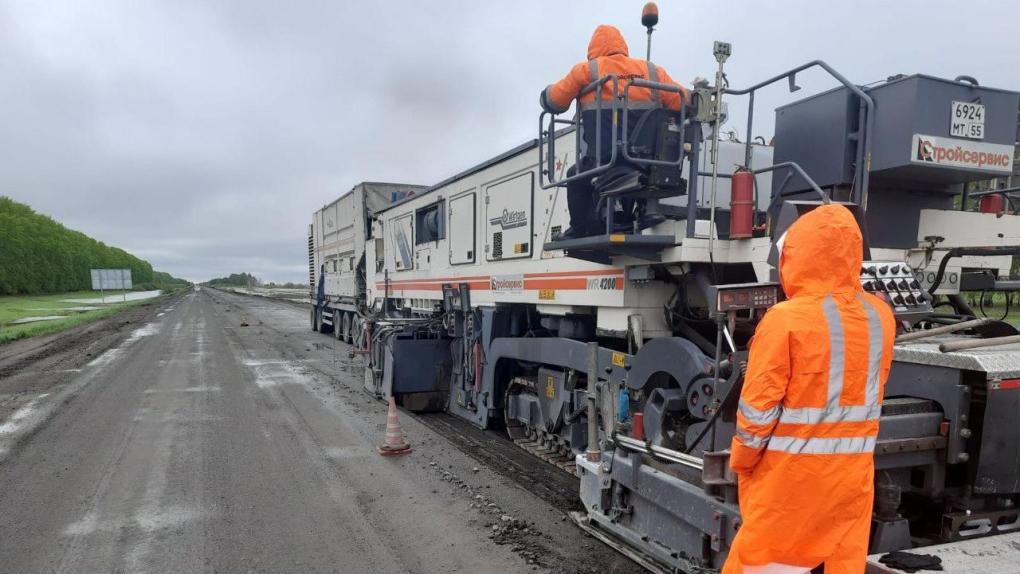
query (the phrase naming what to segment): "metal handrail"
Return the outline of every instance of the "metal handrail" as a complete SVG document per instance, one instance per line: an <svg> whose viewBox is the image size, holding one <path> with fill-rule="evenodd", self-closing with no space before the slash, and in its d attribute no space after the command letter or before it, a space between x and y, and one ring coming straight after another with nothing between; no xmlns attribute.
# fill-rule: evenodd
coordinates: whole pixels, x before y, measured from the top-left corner
<svg viewBox="0 0 1020 574"><path fill-rule="evenodd" d="M823 204L831 204L831 199L829 194L822 189L797 163L791 161L772 165L758 170L752 170L753 174L767 173L779 169L786 168L790 168L797 172L812 188L821 198ZM776 197L782 197L782 188Z"/></svg>
<svg viewBox="0 0 1020 574"><path fill-rule="evenodd" d="M555 123L567 123L559 119L555 115L544 111L540 114L539 147L539 165L543 165L543 159L548 162L545 175L548 181L543 183L542 170L540 170L540 186L543 190L561 186L583 178L590 178L605 172L615 164L617 157L617 132L613 128L611 155L607 163L602 163L601 158L602 140L601 136L603 101L600 93L595 99L596 122L595 149L595 167L581 171L581 120L581 97L596 89L601 91L605 84L612 83L612 97L610 110L615 118L619 109L619 80L616 74L608 74L586 85L574 100L578 120L568 122L576 126L575 165L579 168L575 174L558 180L554 179L555 139ZM546 160L543 156L543 143L548 138L549 156ZM542 129L543 117L550 115L548 131Z"/></svg>
<svg viewBox="0 0 1020 574"><path fill-rule="evenodd" d="M557 118L552 114L543 110L540 114L539 121L539 137L538 142L540 186L544 189L548 189L557 185L552 180L552 174L555 173L555 162L556 158L555 147L555 140L557 136L556 124L562 124L576 127L574 132L580 132L578 122L571 120L565 120ZM548 137L550 151L547 158L545 152L545 142ZM548 131L543 130L546 116L549 116L549 126ZM552 183L546 185L543 181L543 175L547 175ZM540 168L545 164L545 169Z"/></svg>
<svg viewBox="0 0 1020 574"><path fill-rule="evenodd" d="M874 101L864 90L847 79L822 60L814 60L744 89L739 90L726 88L725 93L731 95L749 95L747 130L747 141L745 145L745 163L750 167L752 154L751 147L752 140L750 136L752 128L754 103L754 95L757 90L786 78L790 80L791 91L798 89L795 84L795 75L799 72L816 66L822 68L861 99L862 105L858 115L862 118L863 133L858 133L857 140L856 174L855 181L859 181L861 185L857 203L866 212L867 206L871 157L872 136L874 125Z"/></svg>
<svg viewBox="0 0 1020 574"><path fill-rule="evenodd" d="M978 198L990 195L1008 195L1013 193L1020 192L1020 187L1009 187L1011 188L1006 188L991 190L987 190L969 193L967 198Z"/></svg>
<svg viewBox="0 0 1020 574"><path fill-rule="evenodd" d="M612 131L610 159L606 162L602 162L602 113L605 100L601 97L595 98L595 151L587 155L595 160L595 167L581 171L581 120L562 120L554 114L546 111L541 112L539 119L539 165L544 166L540 174L540 188L545 189L562 186L577 180L590 178L605 172L616 164L618 154L635 165L660 165L674 167L682 165L685 157L682 145L676 160L660 160L632 156L629 151L629 114L624 113L621 127L622 135L615 130L616 112L628 109L630 87L639 87L682 94L682 88L677 85L654 82L640 78L632 79L620 94L618 75L608 74L584 87L574 100L577 117L580 118L581 98L593 90L601 90L608 83L612 82L613 94L609 110L614 112L614 127ZM555 137L557 125L567 125L576 127L575 140L575 165L579 167L575 175L559 179L555 179ZM685 107L681 106L678 127L683 130L685 123ZM549 117L546 129L546 116Z"/></svg>

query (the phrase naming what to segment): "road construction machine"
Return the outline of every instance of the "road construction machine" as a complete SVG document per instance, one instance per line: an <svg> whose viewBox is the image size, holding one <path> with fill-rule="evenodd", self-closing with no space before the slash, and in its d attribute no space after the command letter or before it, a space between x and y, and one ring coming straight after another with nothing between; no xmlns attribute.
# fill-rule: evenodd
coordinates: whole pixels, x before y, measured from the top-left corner
<svg viewBox="0 0 1020 574"><path fill-rule="evenodd" d="M1007 322L976 316L964 293L1009 291L1020 287L1009 271L1020 248L1020 219L1009 187L971 193L972 182L1004 179L1012 172L1020 93L981 85L975 78L899 75L869 86L856 85L823 61L812 61L742 89L729 86L725 72L731 45L714 44L715 81L698 80L683 110L627 113L631 87L678 91L674 85L606 76L593 81L588 90L611 86L614 96L592 120L541 113L538 138L442 182L379 207L364 223L364 254L347 266L364 269L364 282L352 303L358 326L358 348L366 355L365 388L378 396L395 396L410 410L443 409L482 428L504 429L519 446L579 477L579 525L654 571L711 572L721 567L742 521L728 455L751 334L765 311L785 297L776 275L777 242L792 222L818 205L839 202L855 213L866 240L860 284L892 305L899 331L875 449L876 477L871 552L878 553L921 546L959 550L961 544L978 544L991 572L1020 571L1012 544L1020 544L1020 332ZM755 142L754 100L761 91L781 84L797 91L797 76L811 70L826 73L836 87L777 108L773 143ZM568 222L563 188L576 178L591 178L604 228L594 236L559 239ZM748 102L744 142L724 135L728 109L740 97ZM320 328L331 304L320 272L312 315L313 328ZM309 235L322 234L318 214Z"/></svg>

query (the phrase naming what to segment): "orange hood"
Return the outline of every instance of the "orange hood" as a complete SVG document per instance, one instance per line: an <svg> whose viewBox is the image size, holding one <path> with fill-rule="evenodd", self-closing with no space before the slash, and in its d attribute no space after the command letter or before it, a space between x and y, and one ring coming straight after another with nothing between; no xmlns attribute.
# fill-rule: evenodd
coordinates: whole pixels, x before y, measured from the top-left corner
<svg viewBox="0 0 1020 574"><path fill-rule="evenodd" d="M859 276L863 258L863 241L859 227L852 213L844 206L832 204L818 207L797 219L786 232L779 265L780 277L786 295L791 298L800 295L818 295L830 293L849 293L861 291Z"/></svg>
<svg viewBox="0 0 1020 574"><path fill-rule="evenodd" d="M609 25L599 25L593 33L588 46L587 57L590 60L599 57L610 56L619 54L625 56L629 55L628 47L621 33L616 27Z"/></svg>

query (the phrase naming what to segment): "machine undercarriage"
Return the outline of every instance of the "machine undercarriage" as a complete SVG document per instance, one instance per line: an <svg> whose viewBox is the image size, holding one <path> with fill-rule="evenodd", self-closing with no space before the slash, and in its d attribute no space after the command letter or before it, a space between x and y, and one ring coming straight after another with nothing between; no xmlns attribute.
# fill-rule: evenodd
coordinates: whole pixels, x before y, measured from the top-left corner
<svg viewBox="0 0 1020 574"><path fill-rule="evenodd" d="M455 259L453 240L438 232L424 239L412 224L431 200L455 219L455 201L441 186L376 213L365 256L368 293L359 307L360 351L367 355L366 390L381 396L396 395L410 410L446 410L483 428L505 429L511 441L580 479L581 526L652 569L709 573L721 567L741 522L735 480L727 462L750 339L761 316L784 297L775 270L778 241L792 222L821 203L841 202L853 211L866 235L865 263L860 276L862 288L887 299L901 328L883 404L877 448L872 553L1000 535L1020 530L1020 428L1020 331L1005 322L977 318L960 293L1017 288L1008 268L1020 250L1020 215L1008 211L1002 202L970 212L964 186L1002 174L1001 147L1015 143L1020 94L978 86L976 82L910 76L862 89L822 62L811 62L744 90L730 89L722 78L730 46L716 43L717 82L695 84L693 101L681 113L646 122L661 145L645 156L631 149L626 128L595 144L611 148L610 158L570 177L593 177L606 233L564 240L537 230L511 242L511 233L536 215L504 207L497 217L474 212L481 199L471 196L473 219L491 227L485 262L474 258L483 248L472 234L470 261ZM751 139L755 92L784 80L794 87L797 73L820 67L839 82L838 88L778 109L775 145L768 165L755 164L758 151L745 141L742 166L730 173L720 171L720 127L726 114L723 97L749 96L747 139ZM566 182L562 159L580 164L580 144L573 158L556 151L557 142L581 141L584 120L542 116L541 133L527 167L551 198ZM928 121L957 109L958 101L981 102L985 137L978 144L949 136L950 126ZM449 267L433 266L444 240L451 244ZM621 88L605 112L627 109L627 92ZM971 154L983 154L983 166L965 164ZM916 124L893 121L916 110ZM653 90L673 87L635 80ZM571 289L607 303L590 303ZM761 189L763 176L770 176L771 188ZM595 87L619 80L606 76Z"/></svg>

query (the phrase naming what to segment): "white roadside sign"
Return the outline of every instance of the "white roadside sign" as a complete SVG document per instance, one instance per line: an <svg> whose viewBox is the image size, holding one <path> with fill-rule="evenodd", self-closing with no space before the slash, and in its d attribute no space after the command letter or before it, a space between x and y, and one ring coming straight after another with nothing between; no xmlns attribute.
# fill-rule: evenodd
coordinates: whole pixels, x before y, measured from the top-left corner
<svg viewBox="0 0 1020 574"><path fill-rule="evenodd" d="M131 269L91 269L91 281L93 290L128 290L133 289Z"/></svg>

